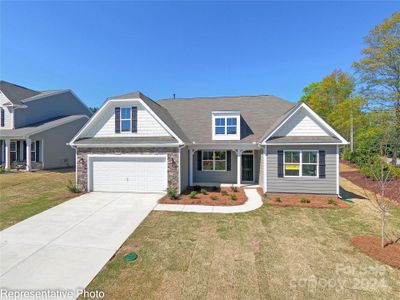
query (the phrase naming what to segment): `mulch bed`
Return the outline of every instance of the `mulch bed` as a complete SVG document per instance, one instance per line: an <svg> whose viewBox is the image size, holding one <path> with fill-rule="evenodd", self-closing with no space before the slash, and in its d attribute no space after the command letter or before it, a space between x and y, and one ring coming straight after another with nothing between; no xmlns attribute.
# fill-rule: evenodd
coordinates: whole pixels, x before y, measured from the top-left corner
<svg viewBox="0 0 400 300"><path fill-rule="evenodd" d="M205 195L199 192L193 200L189 196L190 192L194 189L188 189L183 192L178 199L171 199L166 195L159 200L159 203L166 204L187 204L198 205L221 206L231 206L240 205L247 201L247 196L246 196L243 188L239 188L237 192L233 192L230 188L206 187L201 187L207 191L207 194ZM236 194L237 198L236 200L232 200L231 197L232 194ZM223 195L221 191L226 191L228 195ZM216 200L211 199L212 197L216 197Z"/></svg>
<svg viewBox="0 0 400 300"><path fill-rule="evenodd" d="M400 269L400 244L387 244L383 249L381 246L381 242L380 238L376 237L368 236L357 236L352 238L352 243L364 253L369 256L375 259L393 267Z"/></svg>
<svg viewBox="0 0 400 300"><path fill-rule="evenodd" d="M340 176L345 178L364 189L375 193L379 193L379 182L378 182L366 177L360 173L356 166L347 161L341 160L341 163L345 165L350 167L345 170L340 172ZM391 200L396 201L400 204L399 189L400 183L400 179L397 179L387 183L385 193L386 197Z"/></svg>
<svg viewBox="0 0 400 300"><path fill-rule="evenodd" d="M336 195L329 195L307 194L299 194L277 193L267 193L267 198L264 197L263 193L261 188L257 189L263 200L263 203L267 205L286 207L292 206L296 207L319 208L327 208L331 209L344 208L348 208L352 206L350 204L338 199ZM328 202L332 201L332 203Z"/></svg>

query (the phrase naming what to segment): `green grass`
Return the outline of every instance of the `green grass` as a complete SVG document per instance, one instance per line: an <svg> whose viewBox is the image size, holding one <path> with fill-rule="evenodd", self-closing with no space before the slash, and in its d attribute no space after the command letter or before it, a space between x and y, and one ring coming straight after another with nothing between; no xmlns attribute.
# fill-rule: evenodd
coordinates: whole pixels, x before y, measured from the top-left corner
<svg viewBox="0 0 400 300"><path fill-rule="evenodd" d="M74 170L70 169L64 169L60 170L31 172L16 172L0 174L0 230L1 230L23 220L76 196L78 195L70 192L66 188L66 184L68 180L74 180Z"/></svg>
<svg viewBox="0 0 400 300"><path fill-rule="evenodd" d="M377 235L379 231L379 220L365 201L359 200L349 209L319 209L265 206L253 212L240 214L206 214L159 212L152 212L124 244L117 254L103 269L90 284L88 290L104 290L107 299L323 299L393 299L399 295L400 271L384 265L368 257L352 246L350 238L357 234ZM312 280L314 276L323 282L330 280L339 284L344 284L344 288L335 289L327 287L299 286L306 280ZM396 207L388 219L388 227L399 226L400 207ZM138 251L139 259L132 263L125 263L122 257L131 251ZM385 270L383 276L359 273L368 268L381 267ZM343 267L354 268L355 274L341 271ZM359 285L360 280L364 280L364 286Z"/></svg>

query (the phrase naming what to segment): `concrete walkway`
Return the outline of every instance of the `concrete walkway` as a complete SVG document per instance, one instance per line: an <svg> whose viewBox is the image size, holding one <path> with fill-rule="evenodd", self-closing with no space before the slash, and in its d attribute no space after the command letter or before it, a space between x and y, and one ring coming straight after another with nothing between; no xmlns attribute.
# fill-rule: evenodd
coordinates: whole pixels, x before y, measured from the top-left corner
<svg viewBox="0 0 400 300"><path fill-rule="evenodd" d="M13 290L52 290L75 291L86 287L89 283L120 247L127 238L154 208L160 196L159 194L100 193L89 193L68 201L23 221L0 232L0 285L2 289ZM74 299L76 295L61 298Z"/></svg>
<svg viewBox="0 0 400 300"><path fill-rule="evenodd" d="M245 192L248 198L248 199L245 203L241 205L231 206L215 206L199 205L195 205L187 204L189 205L179 204L158 204L153 210L160 211L170 211L185 212L208 213L237 213L248 212L256 209L262 206L263 204L262 200L256 189L252 189L248 188L250 189L245 189Z"/></svg>

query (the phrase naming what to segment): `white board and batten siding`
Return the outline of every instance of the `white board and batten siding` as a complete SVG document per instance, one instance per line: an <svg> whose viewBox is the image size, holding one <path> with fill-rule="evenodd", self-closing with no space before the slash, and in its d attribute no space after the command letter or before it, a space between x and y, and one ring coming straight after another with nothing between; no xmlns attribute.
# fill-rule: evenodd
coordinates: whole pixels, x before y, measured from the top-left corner
<svg viewBox="0 0 400 300"><path fill-rule="evenodd" d="M274 136L329 136L333 134L326 130L312 117L310 113L303 108L302 108L297 112L280 128L275 132Z"/></svg>
<svg viewBox="0 0 400 300"><path fill-rule="evenodd" d="M170 136L166 129L154 118L140 102L133 100L125 102L119 101L110 103L106 109L92 125L82 134L82 136L89 137L110 137L121 136L150 137L152 136L157 137ZM137 112L138 126L137 125L138 131L135 133L129 132L119 133L115 133L115 107L131 107L136 106L138 110Z"/></svg>
<svg viewBox="0 0 400 300"><path fill-rule="evenodd" d="M5 103L10 102L6 96L0 91L0 105L4 110L4 127L1 128L4 129L13 129L14 127L14 120L13 109L9 107L4 106Z"/></svg>
<svg viewBox="0 0 400 300"><path fill-rule="evenodd" d="M139 192L164 193L167 188L167 155L109 155L89 156L88 165L89 175L89 190L96 192Z"/></svg>

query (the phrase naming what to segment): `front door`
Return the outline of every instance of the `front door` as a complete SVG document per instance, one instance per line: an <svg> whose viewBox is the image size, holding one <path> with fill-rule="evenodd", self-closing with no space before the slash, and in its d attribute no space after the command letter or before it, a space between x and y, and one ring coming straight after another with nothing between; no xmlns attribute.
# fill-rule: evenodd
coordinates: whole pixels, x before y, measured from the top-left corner
<svg viewBox="0 0 400 300"><path fill-rule="evenodd" d="M254 157L252 153L250 154L242 154L242 181L248 182L252 182L254 181L253 172L253 161Z"/></svg>

